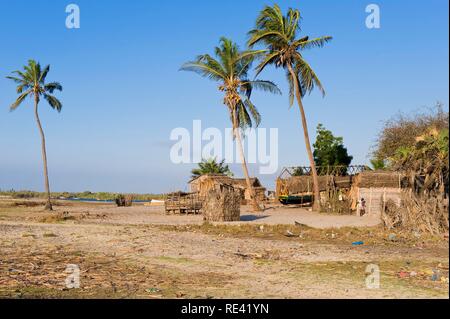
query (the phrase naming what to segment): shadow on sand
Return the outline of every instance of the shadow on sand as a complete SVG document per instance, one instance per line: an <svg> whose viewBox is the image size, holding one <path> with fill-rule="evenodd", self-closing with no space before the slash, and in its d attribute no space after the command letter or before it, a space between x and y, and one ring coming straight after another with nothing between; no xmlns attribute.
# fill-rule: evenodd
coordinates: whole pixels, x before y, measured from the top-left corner
<svg viewBox="0 0 450 319"><path fill-rule="evenodd" d="M264 215L244 215L242 216L241 217L241 221L245 221L246 222L258 220L267 218L270 216Z"/></svg>

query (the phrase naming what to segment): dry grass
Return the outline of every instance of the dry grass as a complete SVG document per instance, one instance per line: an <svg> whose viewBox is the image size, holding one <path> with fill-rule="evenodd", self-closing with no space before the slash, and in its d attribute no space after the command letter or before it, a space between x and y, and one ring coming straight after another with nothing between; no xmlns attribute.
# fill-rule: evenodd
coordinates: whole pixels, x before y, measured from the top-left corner
<svg viewBox="0 0 450 319"><path fill-rule="evenodd" d="M438 246L447 245L448 241L443 241L441 236L425 235L419 235L408 232L387 232L383 227L359 228L354 228L350 227L335 229L317 229L302 225L252 225L248 224L242 225L224 225L205 223L201 225L155 226L164 230L182 232L196 232L226 237L251 238L255 238L271 240L306 241L310 241L327 243L344 244L348 245L358 241L362 241L367 245L405 246L410 247L426 245L429 246Z"/></svg>
<svg viewBox="0 0 450 319"><path fill-rule="evenodd" d="M183 226L169 226L114 224L99 220L95 210L81 204L67 214L43 213L35 208L13 207L8 220L0 222L0 256L8 256L0 259L0 298L249 298L359 298L448 297L448 285L440 281L431 281L430 272L437 268L448 279L448 242L439 237L424 235L417 237L412 233L387 232L382 228L347 228L320 230L301 225L210 224ZM371 263L379 265L382 277L382 290L370 291L364 287L366 266ZM68 264L79 265L81 272L81 289L66 290L64 282L66 275L65 270ZM401 271L418 273L414 277L400 278ZM128 218L133 212L118 215L116 222ZM352 246L353 241L364 241L364 246Z"/></svg>
<svg viewBox="0 0 450 319"><path fill-rule="evenodd" d="M219 286L231 280L232 277L212 272L198 272L190 276L186 276L174 267L165 266L149 263L145 266L138 266L128 261L119 259L115 257L96 254L87 254L83 252L54 250L50 251L32 252L28 250L13 254L12 250L10 257L0 263L0 298L151 298L175 298L179 297L202 298L207 297L201 289L207 286ZM67 276L66 269L68 264L78 265L80 269L80 289L66 289L65 280Z"/></svg>

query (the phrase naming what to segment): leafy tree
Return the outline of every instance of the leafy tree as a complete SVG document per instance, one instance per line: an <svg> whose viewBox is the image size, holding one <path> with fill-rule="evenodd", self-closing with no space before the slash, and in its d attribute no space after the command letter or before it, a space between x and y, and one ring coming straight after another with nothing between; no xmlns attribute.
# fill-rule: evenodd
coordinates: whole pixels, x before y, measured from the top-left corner
<svg viewBox="0 0 450 319"><path fill-rule="evenodd" d="M320 123L317 128L317 137L316 141L313 146L314 148L314 158L316 165L321 167L338 166L349 166L354 157L348 155L348 151L344 146L342 137L335 137L330 130L328 130Z"/></svg>
<svg viewBox="0 0 450 319"><path fill-rule="evenodd" d="M225 160L218 162L217 163L217 159L213 158L212 159L206 160L202 160L202 162L198 164L198 168L192 170L192 177L195 178L203 175L212 174L221 174L229 176L233 176L233 174L230 169L228 165L225 164Z"/></svg>
<svg viewBox="0 0 450 319"><path fill-rule="evenodd" d="M292 171L291 175L295 177L302 176L304 175L304 171L301 167L297 167Z"/></svg>
<svg viewBox="0 0 450 319"><path fill-rule="evenodd" d="M385 161L381 159L374 158L370 160L371 165L374 171L375 170L382 170L386 169L386 163Z"/></svg>
<svg viewBox="0 0 450 319"><path fill-rule="evenodd" d="M52 210L50 190L48 174L46 148L45 141L45 137L38 112L38 106L41 98L44 98L52 108L60 112L62 108L62 103L53 95L54 91L62 91L62 86L57 82L46 82L46 78L50 70L50 66L48 65L42 70L40 64L33 60L29 60L23 71L13 71L14 76L8 76L7 78L14 81L18 85L16 90L19 95L15 102L10 106L10 110L13 111L22 104L25 99L29 97L34 99L34 111L35 117L41 138L41 143L43 163L44 168L45 188L47 196L47 201L45 207L46 210Z"/></svg>
<svg viewBox="0 0 450 319"><path fill-rule="evenodd" d="M417 181L416 177L420 176L425 177L420 188L428 192L437 190L442 194L448 192L449 176L449 129L447 128L439 131L435 129L431 129L426 133L416 138L416 142L411 146L404 146L397 149L396 153L390 160L392 169L408 173L413 180Z"/></svg>
<svg viewBox="0 0 450 319"><path fill-rule="evenodd" d="M322 47L333 38L329 36L321 37L310 40L308 36L302 37L297 37L300 30L300 24L301 16L299 10L289 9L286 15L283 14L279 6L275 4L273 7L267 6L261 11L256 21L256 25L255 29L249 32L250 38L248 42L249 48L261 43L267 50L266 54L262 58L260 63L257 68L258 74L264 70L268 65L273 65L277 68L283 68L286 72L287 79L290 86L290 103L291 107L296 97L300 111L305 143L310 164L314 187L314 210L320 211L320 196L317 173L310 141L306 116L302 100L307 93L310 93L316 86L324 95L325 92L319 79L311 67L303 57L302 51L316 47Z"/></svg>
<svg viewBox="0 0 450 319"><path fill-rule="evenodd" d="M412 115L407 115L400 113L384 123L384 126L379 134L372 156L377 159L385 161L387 166L391 166L392 159L397 155L399 149L403 148L414 147L416 143L416 137L426 134L432 129L439 131L446 129L448 130L449 124L449 113L444 110L442 104L438 102L435 107L426 110Z"/></svg>
<svg viewBox="0 0 450 319"><path fill-rule="evenodd" d="M252 199L252 203L255 210L260 211L252 184L250 179L241 139L241 129L260 125L261 117L256 107L251 101L251 96L253 89L260 89L271 93L282 94L274 82L258 80L250 80L248 74L252 63L256 57L264 52L263 50L254 50L240 51L237 45L227 38L221 38L220 42L220 46L215 48L216 59L208 54L198 56L196 60L183 65L181 70L195 72L202 76L219 83L218 90L224 93L223 103L227 107L232 124L234 136L237 142L243 170L248 188Z"/></svg>

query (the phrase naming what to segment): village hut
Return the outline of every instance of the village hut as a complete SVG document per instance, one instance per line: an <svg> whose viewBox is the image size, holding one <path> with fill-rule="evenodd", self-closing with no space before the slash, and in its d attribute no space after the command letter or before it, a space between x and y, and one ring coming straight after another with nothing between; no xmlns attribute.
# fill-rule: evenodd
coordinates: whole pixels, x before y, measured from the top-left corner
<svg viewBox="0 0 450 319"><path fill-rule="evenodd" d="M205 202L203 206L203 217L205 221L212 222L229 222L240 221L241 192L237 189L230 185L222 184L215 188L208 191L206 195L207 200Z"/></svg>
<svg viewBox="0 0 450 319"><path fill-rule="evenodd" d="M193 179L189 182L190 190L193 193L197 193L203 197L207 196L208 192L216 188L221 185L233 185L232 178L228 176L220 174L206 174L200 176Z"/></svg>
<svg viewBox="0 0 450 319"><path fill-rule="evenodd" d="M366 214L370 215L381 216L387 202L394 203L399 207L401 204L401 196L403 188L407 187L407 181L402 173L387 171L365 171L355 177L350 192L350 196L352 199L351 210L358 210L358 205L363 199L366 203Z"/></svg>
<svg viewBox="0 0 450 319"><path fill-rule="evenodd" d="M276 192L277 196L302 196L313 195L313 181L312 176L308 175L302 176L292 176L288 178L278 178L276 184ZM350 189L352 182L353 176L343 176L325 175L323 176L318 176L319 188L319 192L325 192L331 188L346 189Z"/></svg>
<svg viewBox="0 0 450 319"><path fill-rule="evenodd" d="M191 193L198 193L200 197L207 198L209 191L214 190L223 185L230 186L241 193L241 202L245 203L247 201L251 199L250 191L247 186L246 179L238 179L223 175L206 174L193 179L189 182L190 188ZM266 188L262 186L258 178L251 178L251 183L253 187L258 201L264 201L266 198L265 194Z"/></svg>
<svg viewBox="0 0 450 319"><path fill-rule="evenodd" d="M266 200L266 189L261 183L258 178L250 178L250 181L252 186L255 193L256 199L261 202ZM246 179L232 179L232 185L236 188L243 190L243 200L247 201L251 200L251 194L249 188L248 190Z"/></svg>

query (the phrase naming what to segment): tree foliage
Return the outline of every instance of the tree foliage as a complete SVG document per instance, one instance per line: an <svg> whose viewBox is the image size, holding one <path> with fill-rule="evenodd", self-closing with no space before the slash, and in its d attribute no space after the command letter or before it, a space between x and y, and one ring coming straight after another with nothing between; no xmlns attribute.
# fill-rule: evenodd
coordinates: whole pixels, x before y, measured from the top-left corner
<svg viewBox="0 0 450 319"><path fill-rule="evenodd" d="M343 137L335 137L331 131L326 129L322 124L319 124L317 128L317 137L316 141L313 145L314 149L314 158L316 165L320 167L335 166L349 166L353 159L353 157L348 155L348 152L343 143Z"/></svg>
<svg viewBox="0 0 450 319"><path fill-rule="evenodd" d="M410 146L403 146L398 148L394 156L390 160L393 169L408 172L414 179L413 184L420 183L419 187L421 191L429 191L438 190L444 193L444 187L448 187L449 169L449 132L448 128L439 131L432 127L428 132L420 136L417 136L414 145ZM418 180L419 175L422 178Z"/></svg>
<svg viewBox="0 0 450 319"><path fill-rule="evenodd" d="M29 60L23 71L13 71L14 76L7 76L7 78L15 82L17 85L16 91L19 95L15 102L10 106L10 110L13 111L22 104L23 101L28 97L33 97L37 99L37 102L42 97L47 101L52 108L60 112L62 108L62 103L53 95L54 91L62 91L62 87L60 83L56 82L46 82L46 78L50 70L50 66L48 65L42 69L40 64L33 60Z"/></svg>
<svg viewBox="0 0 450 319"><path fill-rule="evenodd" d="M194 169L191 171L192 175L192 178L196 178L203 175L212 174L223 174L229 176L233 176L233 174L230 169L228 165L225 164L225 160L218 162L216 158L206 160L202 160L202 162L198 164L198 168Z"/></svg>
<svg viewBox="0 0 450 319"><path fill-rule="evenodd" d="M270 65L280 68L285 72L290 89L289 92L290 106L292 106L296 98L300 110L301 120L307 153L311 168L311 174L313 179L314 199L313 210L318 211L320 208L320 194L318 176L314 161L308 129L306 114L303 104L302 99L306 94L317 88L325 95L323 87L318 77L310 65L304 58L302 52L308 49L323 46L333 38L327 36L311 39L307 36L300 37L299 34L301 30L300 25L301 17L300 10L289 8L285 16L277 4L270 6L265 6L257 18L255 28L248 33L249 37L248 46L262 45L265 49L265 54L261 56L261 61L256 69L258 74Z"/></svg>
<svg viewBox="0 0 450 319"><path fill-rule="evenodd" d="M238 127L243 129L254 126L259 126L261 121L261 117L256 107L251 100L252 91L256 89L276 94L281 94L281 92L273 82L261 80L250 80L248 74L252 64L255 59L265 51L261 50L254 50L240 51L238 46L228 38L221 38L220 42L220 46L215 48L215 57L205 54L198 56L196 60L184 64L180 70L194 72L219 84L219 90L225 93L224 99L224 103L229 109L230 116L236 112L237 116Z"/></svg>
<svg viewBox="0 0 450 319"><path fill-rule="evenodd" d="M371 165L373 170L385 170L386 168L386 164L385 160L381 159L374 158L370 160Z"/></svg>
<svg viewBox="0 0 450 319"><path fill-rule="evenodd" d="M437 103L436 106L420 113L408 116L403 114L398 115L386 122L379 136L377 144L373 153L375 160L387 163L387 167L393 170L405 172L411 179L410 183L417 186L421 191L442 190L443 187L448 189L449 153L448 143L449 139L449 113L445 111L441 103Z"/></svg>
<svg viewBox="0 0 450 319"><path fill-rule="evenodd" d="M304 58L302 52L309 49L322 47L327 43L332 40L332 36L325 36L312 39L307 36L299 37L301 16L300 11L295 9L290 8L285 16L279 6L275 4L273 7L267 6L263 9L257 19L255 28L249 32L249 36L248 45L251 47L260 44L267 48L265 55L261 55L261 61L257 68L258 75L269 65L285 69L288 82L290 86L290 105L293 104L295 95L294 86L294 81L297 81L300 89L300 93L302 97L313 90L316 86L323 94L326 94L318 77L310 65ZM297 79L294 79L288 69L293 68L296 75Z"/></svg>
<svg viewBox="0 0 450 319"><path fill-rule="evenodd" d="M449 113L444 111L442 103L437 103L435 107L412 115L407 115L400 113L386 122L379 135L373 153L373 158L377 160L381 160L386 162L389 167L395 159L401 152L415 147L417 137L428 134L432 129L437 131L448 130L449 122Z"/></svg>

